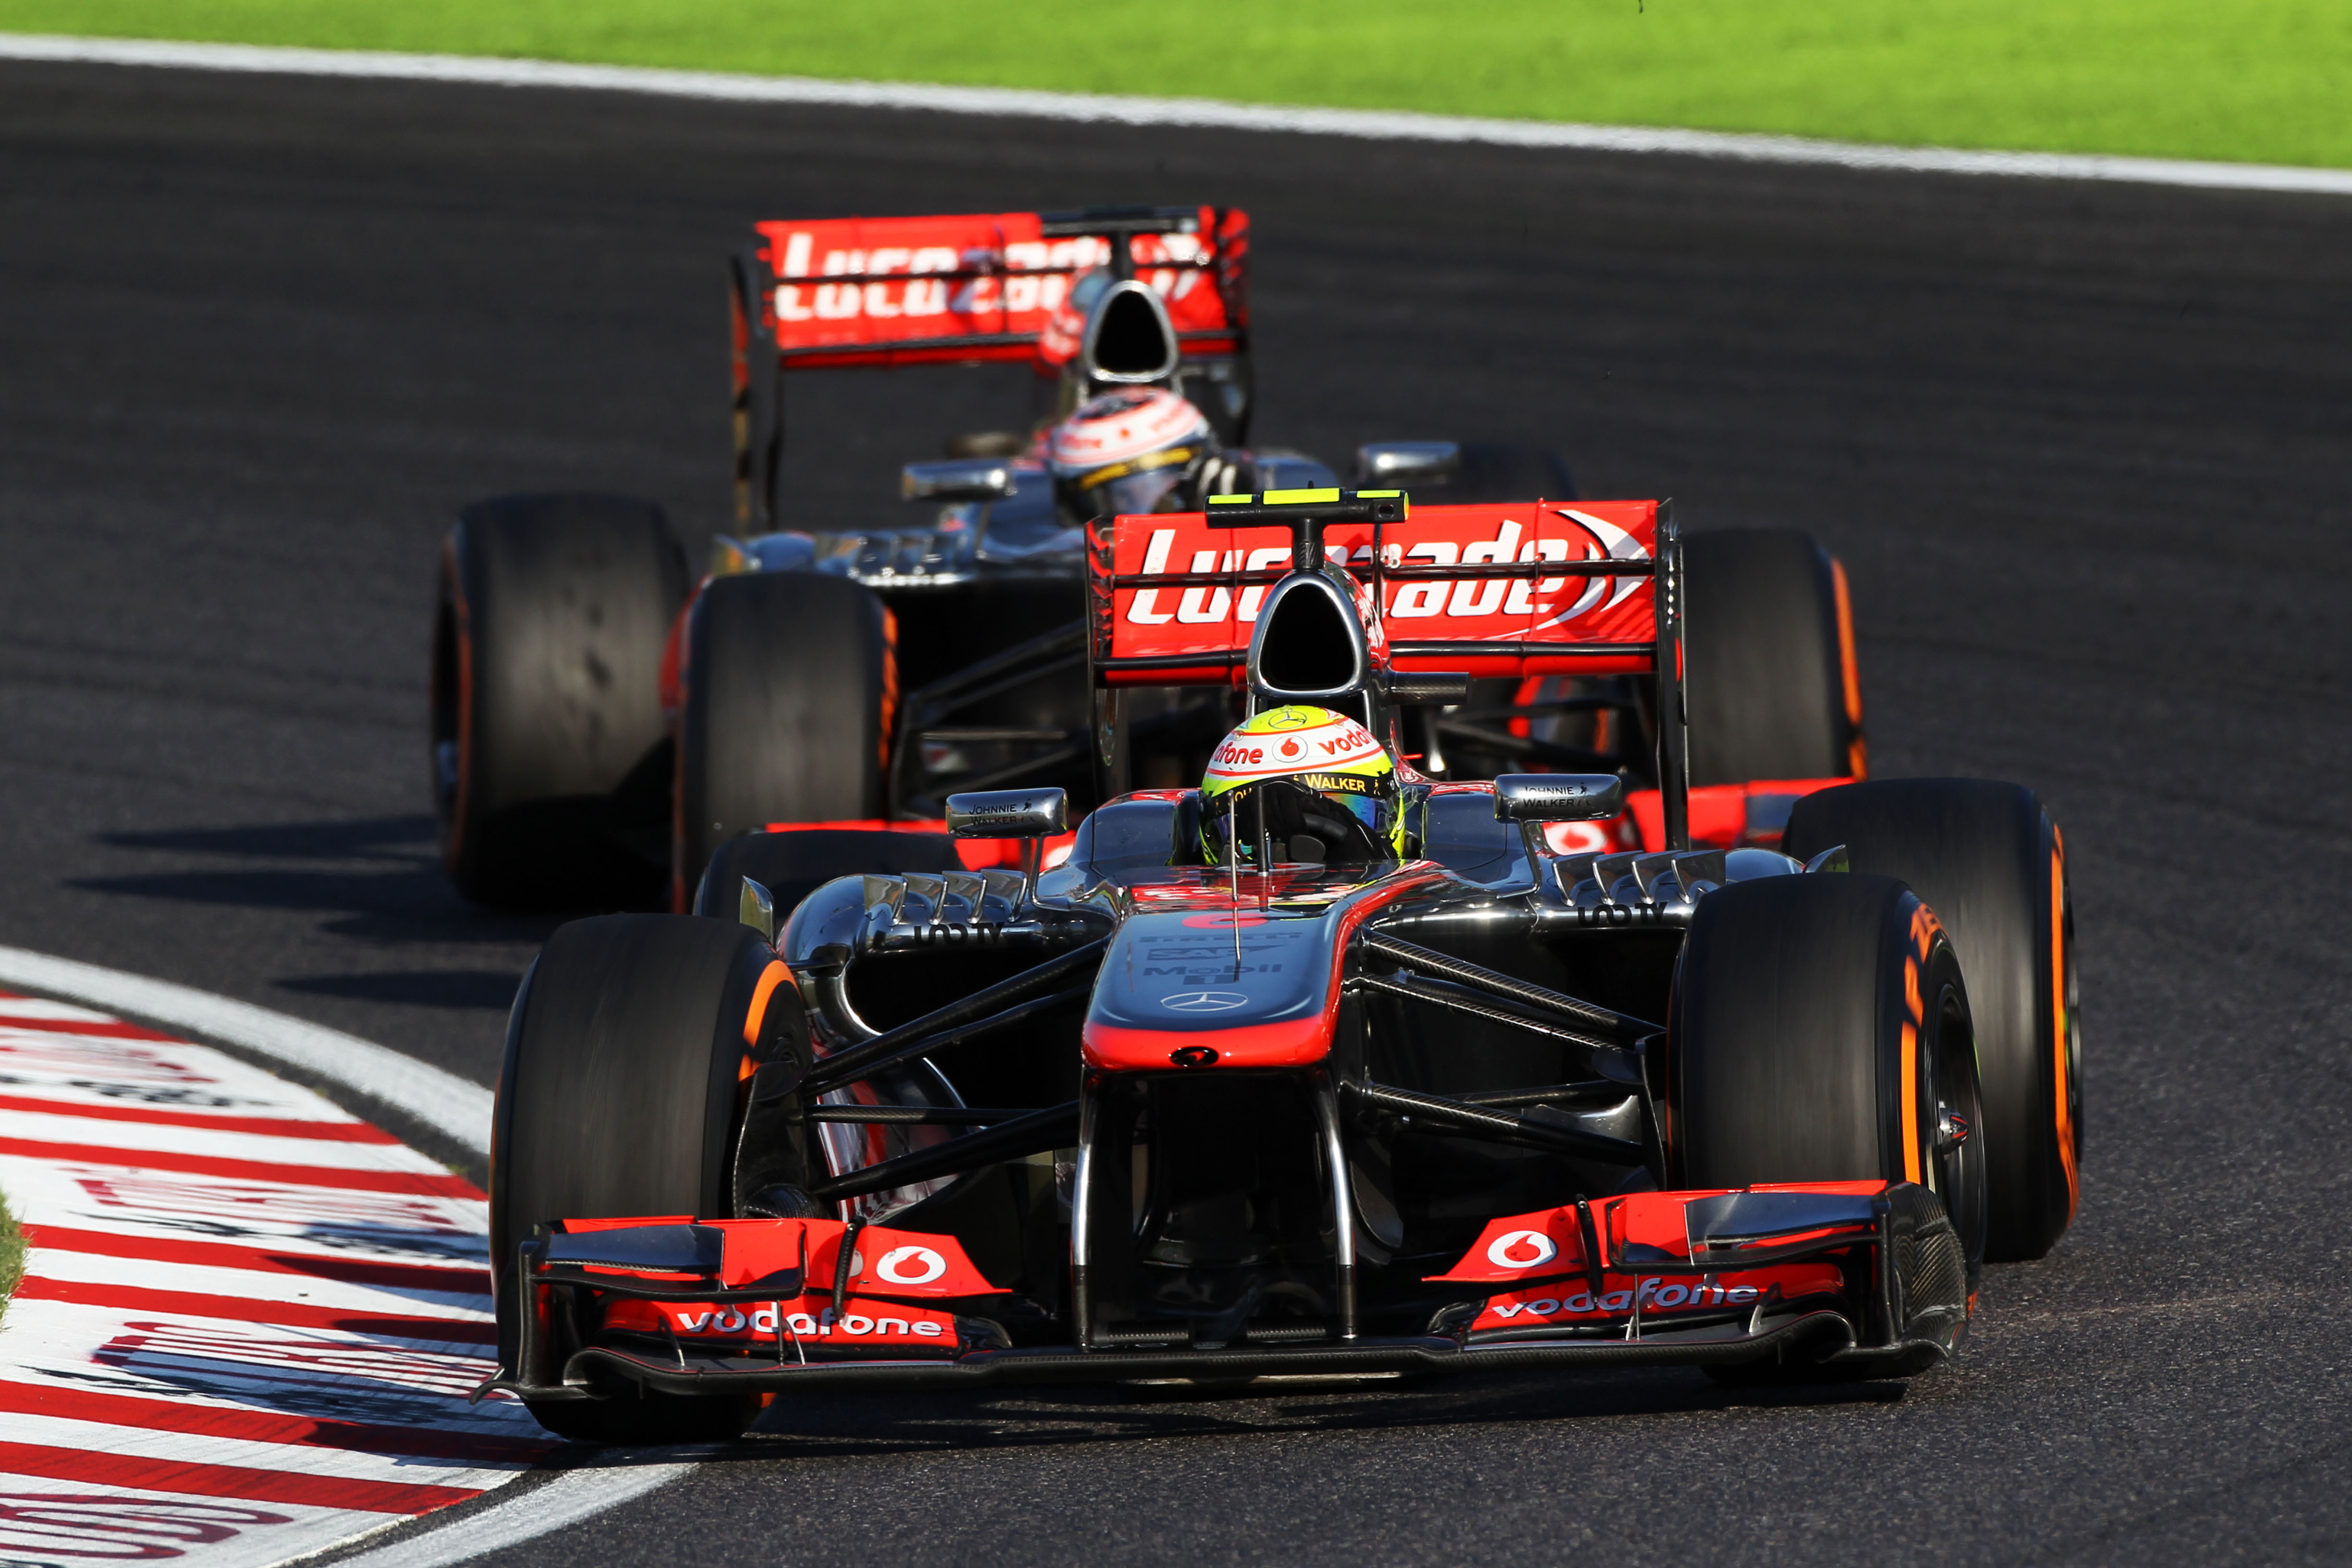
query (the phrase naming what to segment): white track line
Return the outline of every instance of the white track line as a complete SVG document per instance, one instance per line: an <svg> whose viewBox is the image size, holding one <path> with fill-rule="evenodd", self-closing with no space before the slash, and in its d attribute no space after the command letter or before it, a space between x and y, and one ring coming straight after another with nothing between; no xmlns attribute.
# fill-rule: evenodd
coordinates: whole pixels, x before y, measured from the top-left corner
<svg viewBox="0 0 2352 1568"><path fill-rule="evenodd" d="M1759 163L1824 165L1872 171L2116 182L2218 189L2352 195L2352 171L2120 156L1897 147L1780 136L1491 119L1408 112L1244 105L1206 100L1113 96L992 88L857 81L416 54L0 33L0 59L614 91L731 102L890 110L1448 143L1480 143L1536 149L1696 156Z"/></svg>
<svg viewBox="0 0 2352 1568"><path fill-rule="evenodd" d="M15 985L113 1010L219 1040L293 1065L401 1110L478 1151L488 1152L492 1092L366 1040L275 1012L182 985L19 949L0 946L0 985ZM572 1471L527 1493L486 1506L453 1523L345 1560L356 1568L437 1568L530 1539L622 1505L689 1472L691 1462L635 1463L616 1454L610 1460Z"/></svg>
<svg viewBox="0 0 2352 1568"><path fill-rule="evenodd" d="M683 1477L697 1468L690 1463L655 1463L623 1468L591 1468L572 1471L526 1493L491 1506L447 1526L338 1561L332 1568L443 1568L584 1521Z"/></svg>
<svg viewBox="0 0 2352 1568"><path fill-rule="evenodd" d="M175 984L11 947L0 947L0 985L16 985L146 1019L249 1050L335 1082L405 1113L480 1154L488 1152L493 1091L382 1046L270 1010Z"/></svg>

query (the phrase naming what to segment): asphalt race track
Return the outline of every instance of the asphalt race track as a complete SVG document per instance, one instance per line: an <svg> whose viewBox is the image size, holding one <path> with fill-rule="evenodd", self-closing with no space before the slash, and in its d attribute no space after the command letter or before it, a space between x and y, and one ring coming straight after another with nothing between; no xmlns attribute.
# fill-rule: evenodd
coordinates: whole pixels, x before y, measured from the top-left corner
<svg viewBox="0 0 2352 1568"><path fill-rule="evenodd" d="M498 489L608 487L656 496L698 537L728 516L721 254L753 217L1210 199L1252 208L1263 439L1339 456L1366 437L1475 434L1558 444L1591 496L1673 494L1685 526L1804 525L1841 552L1855 584L1876 771L1987 774L2034 784L2064 826L2074 868L2089 1046L2086 1207L2051 1259L1992 1270L1960 1369L1905 1385L1731 1396L1691 1371L1290 1387L1234 1399L1058 1391L925 1402L839 1398L772 1413L758 1441L618 1512L484 1560L493 1563L1099 1563L2335 1562L2352 1554L2352 1351L2341 1334L2352 1285L2352 932L2340 891L2352 871L2352 203L2329 199L678 103L611 96L5 66L0 94L0 941L212 988L370 1037L489 1082L512 984L553 921L469 910L440 880L427 817L424 686L434 550L456 506ZM811 513L887 506L897 461L1026 409L1019 375L929 373L803 383L793 404L801 489Z"/></svg>

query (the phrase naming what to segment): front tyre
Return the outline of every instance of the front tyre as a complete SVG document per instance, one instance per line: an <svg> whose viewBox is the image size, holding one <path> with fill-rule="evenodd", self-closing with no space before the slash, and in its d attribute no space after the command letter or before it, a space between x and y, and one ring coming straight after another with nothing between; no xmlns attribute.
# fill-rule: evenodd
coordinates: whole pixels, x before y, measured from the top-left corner
<svg viewBox="0 0 2352 1568"><path fill-rule="evenodd" d="M731 1215L730 1159L745 1059L798 1047L797 995L772 950L743 925L688 916L620 915L572 922L556 931L525 980L513 1008L496 1104L490 1166L490 1245L502 1365L514 1368L522 1305L513 1277L517 1246L539 1226L564 1218ZM665 1396L620 1388L598 1401L528 1401L535 1418L557 1435L584 1441L644 1443L736 1436L757 1409L742 1399Z"/></svg>
<svg viewBox="0 0 2352 1568"><path fill-rule="evenodd" d="M1972 1300L1985 1239L1985 1191L1974 1042L1959 963L1934 912L1893 878L1831 873L1768 879L1721 889L1700 901L1677 969L1670 1004L1664 1115L1669 1180L1677 1188L1747 1187L1759 1183L1874 1180L1912 1183L1935 1194L1952 1229L1898 1264L1906 1279L1917 1278L1924 1300ZM1916 1372L1931 1363L1760 1363L1708 1368L1717 1381L1736 1384Z"/></svg>
<svg viewBox="0 0 2352 1568"><path fill-rule="evenodd" d="M1668 1175L1675 1187L1746 1187L1759 1182L1912 1181L1940 1197L1972 1268L1984 1254L1985 1169L1979 1139L1976 1045L1958 959L1935 912L1894 878L1830 873L1738 883L1700 900L1675 976L1666 1039Z"/></svg>
<svg viewBox="0 0 2352 1568"><path fill-rule="evenodd" d="M2071 900L2062 837L2032 791L2017 784L1970 779L1908 779L1848 785L1805 797L1793 809L1784 840L1789 853L1804 858L1843 844L1853 869L1900 877L1937 910L1949 933L1968 982L1982 1078L1989 1213L1988 1258L2001 1262L2045 1256L2067 1229L2078 1205L2083 1116L2079 1020Z"/></svg>

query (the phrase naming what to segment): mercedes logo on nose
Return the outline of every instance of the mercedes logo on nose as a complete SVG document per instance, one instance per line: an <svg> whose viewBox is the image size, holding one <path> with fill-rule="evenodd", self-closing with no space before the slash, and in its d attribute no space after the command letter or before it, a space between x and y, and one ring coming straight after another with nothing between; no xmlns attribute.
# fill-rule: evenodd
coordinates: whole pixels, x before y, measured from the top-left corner
<svg viewBox="0 0 2352 1568"><path fill-rule="evenodd" d="M1244 994L1214 991L1190 991L1162 997L1160 1005L1171 1010L1197 1013L1223 1011L1244 1005L1249 998Z"/></svg>

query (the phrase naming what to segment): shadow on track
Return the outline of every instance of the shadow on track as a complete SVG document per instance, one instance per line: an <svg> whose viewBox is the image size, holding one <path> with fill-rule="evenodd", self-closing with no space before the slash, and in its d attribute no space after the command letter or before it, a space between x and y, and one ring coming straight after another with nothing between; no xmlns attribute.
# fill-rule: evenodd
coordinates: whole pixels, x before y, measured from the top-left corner
<svg viewBox="0 0 2352 1568"><path fill-rule="evenodd" d="M1049 1448L1211 1436L1361 1432L1727 1412L1750 1408L1884 1407L1958 1394L1958 1377L1738 1391L1717 1386L1697 1369L1528 1376L1503 1373L1324 1382L1264 1382L1235 1389L1178 1384L1099 1385L893 1398L844 1394L819 1395L772 1406L744 1442L714 1452L709 1462L726 1464L822 1458L962 1452L1018 1447Z"/></svg>
<svg viewBox="0 0 2352 1568"><path fill-rule="evenodd" d="M221 860L224 864L74 879L68 886L99 893L218 906L327 914L321 931L373 942L539 942L576 910L500 912L468 904L450 886L438 860L432 817L420 815L110 833L98 838L110 847ZM425 973L407 991L383 991L385 975L310 977L293 987L320 994L440 1005L507 1005L514 979L504 977L505 994L489 1001L491 974L478 970Z"/></svg>

